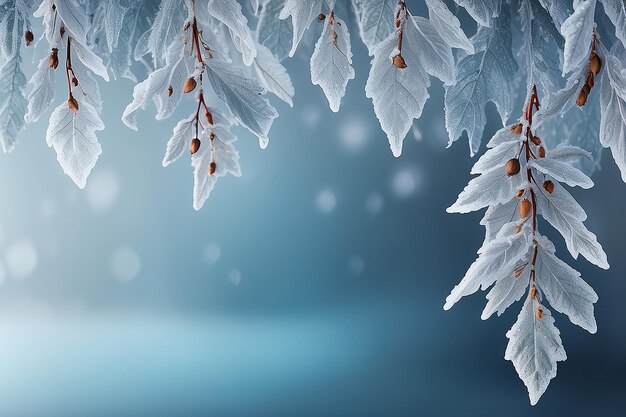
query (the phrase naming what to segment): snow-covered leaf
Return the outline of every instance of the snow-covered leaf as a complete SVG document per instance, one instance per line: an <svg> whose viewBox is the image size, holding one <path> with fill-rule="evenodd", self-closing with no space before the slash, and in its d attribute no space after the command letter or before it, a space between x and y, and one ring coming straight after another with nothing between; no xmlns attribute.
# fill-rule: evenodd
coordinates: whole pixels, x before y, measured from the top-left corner
<svg viewBox="0 0 626 417"><path fill-rule="evenodd" d="M153 57L156 60L166 56L168 48L175 38L183 33L183 27L186 17L184 1L176 0L162 0L159 7L159 10L152 25L148 40L147 46Z"/></svg>
<svg viewBox="0 0 626 417"><path fill-rule="evenodd" d="M104 2L103 3L105 8L104 17L104 29L107 41L109 52L112 52L118 45L120 34L124 21L125 13L127 9L121 5L119 0L109 0Z"/></svg>
<svg viewBox="0 0 626 417"><path fill-rule="evenodd" d="M485 320L495 313L499 316L510 306L517 301L519 301L524 294L529 284L531 271L530 260L526 258L520 261L520 265L516 266L516 269L522 268L522 273L518 276L514 272L497 281L486 297L488 301L481 315L481 319Z"/></svg>
<svg viewBox="0 0 626 417"><path fill-rule="evenodd" d="M84 188L88 176L102 151L96 136L96 131L103 130L104 126L95 108L88 103L76 97L79 104L79 111L72 111L66 102L61 103L54 111L51 116L46 134L46 141L49 147L54 147L57 154L57 158L63 170L76 184L80 189Z"/></svg>
<svg viewBox="0 0 626 417"><path fill-rule="evenodd" d="M312 83L321 87L328 100L331 110L335 112L339 111L341 99L344 95L348 81L354 78L355 74L352 64L352 55L350 39L346 23L339 18L331 15L326 18L321 36L317 42L310 62Z"/></svg>
<svg viewBox="0 0 626 417"><path fill-rule="evenodd" d="M519 203L518 199L512 198L507 202L489 206L480 222L481 225L485 226L486 231L485 234L485 240L483 244L493 239L505 224L512 222L518 214L517 208Z"/></svg>
<svg viewBox="0 0 626 417"><path fill-rule="evenodd" d="M503 163L516 156L519 152L520 146L520 142L516 140L502 143L484 153L474 165L470 172L472 175L484 173L498 167L502 167Z"/></svg>
<svg viewBox="0 0 626 417"><path fill-rule="evenodd" d="M293 107L292 99L295 93L291 80L287 71L279 61L266 46L257 44L257 55L253 62L254 69L261 83L266 90L274 94Z"/></svg>
<svg viewBox="0 0 626 417"><path fill-rule="evenodd" d="M417 45L417 52L421 63L427 73L438 78L446 84L452 84L455 80L455 65L454 58L451 47L447 43L439 34L432 24L427 19L420 17L413 17L406 26L405 31L408 32L409 36L413 35ZM411 26L410 22L414 23Z"/></svg>
<svg viewBox="0 0 626 417"><path fill-rule="evenodd" d="M626 47L626 2L623 0L601 0L604 10L606 14L609 18L615 27L615 34L617 38L621 41L624 47Z"/></svg>
<svg viewBox="0 0 626 417"><path fill-rule="evenodd" d="M254 39L247 23L247 18L243 15L241 7L236 0L209 0L208 5L209 14L228 27L233 43L242 56L243 61L245 65L251 65L257 53Z"/></svg>
<svg viewBox="0 0 626 417"><path fill-rule="evenodd" d="M504 125L512 110L514 104L512 91L514 75L517 68L511 49L510 15L505 7L497 19L493 21L492 28L480 27L478 32L472 39L476 53L463 57L457 65L456 85L446 87L445 104L446 127L449 134L449 146L458 139L465 130L469 135L470 154L474 155L479 149L485 123L484 106L490 101L495 103Z"/></svg>
<svg viewBox="0 0 626 417"><path fill-rule="evenodd" d="M566 74L579 67L588 57L591 46L594 24L594 17L596 0L574 0L574 11L572 15L565 20L560 29L561 34L565 40L564 51L563 74Z"/></svg>
<svg viewBox="0 0 626 417"><path fill-rule="evenodd" d="M29 82L28 105L25 120L28 124L37 121L49 106L54 98L55 81L53 69L49 68L47 56L40 60L37 71L34 73Z"/></svg>
<svg viewBox="0 0 626 417"><path fill-rule="evenodd" d="M195 118L195 111L192 116L186 119L180 120L173 130L173 134L168 141L166 147L166 152L162 162L162 166L166 167L181 157L185 151L189 151L190 143L195 133L195 126L194 122Z"/></svg>
<svg viewBox="0 0 626 417"><path fill-rule="evenodd" d="M289 56L289 52L291 48L293 35L293 28L291 20L283 20L278 17L284 6L286 0L265 0L262 7L258 22L257 31L257 42L269 48L279 61L281 61Z"/></svg>
<svg viewBox="0 0 626 417"><path fill-rule="evenodd" d="M357 12L357 20L360 31L361 38L369 50L370 55L374 55L376 47L383 41L388 38L391 33L394 32L394 14L399 1L396 0L352 0L354 8Z"/></svg>
<svg viewBox="0 0 626 417"><path fill-rule="evenodd" d="M12 151L16 143L18 134L24 126L24 117L26 110L27 102L23 94L26 84L26 78L20 67L21 60L19 53L19 49L15 49L16 54L6 62L0 59L0 102L0 142L3 152L7 153Z"/></svg>
<svg viewBox="0 0 626 417"><path fill-rule="evenodd" d="M492 23L492 20L500 14L502 0L455 0L456 3L465 8L472 18L478 23L483 26L489 27Z"/></svg>
<svg viewBox="0 0 626 417"><path fill-rule="evenodd" d="M450 47L462 49L471 54L474 54L474 47L461 28L459 20L448 8L442 0L425 0L428 7L430 21L441 37Z"/></svg>
<svg viewBox="0 0 626 417"><path fill-rule="evenodd" d="M291 16L292 20L293 31L292 46L289 53L289 56L294 56L296 50L305 32L313 21L317 18L321 11L323 0L309 0L305 1L299 0L286 0L283 9L278 17L283 20Z"/></svg>
<svg viewBox="0 0 626 417"><path fill-rule="evenodd" d="M563 182L572 187L579 186L585 189L591 188L593 185L593 181L580 170L567 163L549 158L540 158L538 159L534 159L529 162L530 166L560 182Z"/></svg>
<svg viewBox="0 0 626 417"><path fill-rule="evenodd" d="M548 309L543 306L535 299L528 297L525 302L516 322L506 335L509 340L505 354L505 359L512 361L518 374L528 389L531 404L535 405L546 389L551 379L555 377L557 372L557 362L566 360L566 354L562 344L559 331L554 324L554 319ZM541 321L537 317L536 309L542 310Z"/></svg>

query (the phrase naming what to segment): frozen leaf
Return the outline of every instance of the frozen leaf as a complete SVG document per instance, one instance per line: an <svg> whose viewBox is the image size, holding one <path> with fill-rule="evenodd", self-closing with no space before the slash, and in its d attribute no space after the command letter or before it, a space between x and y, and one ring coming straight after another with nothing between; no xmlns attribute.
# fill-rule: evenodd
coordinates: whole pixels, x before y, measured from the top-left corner
<svg viewBox="0 0 626 417"><path fill-rule="evenodd" d="M257 53L254 39L248 26L246 17L243 15L241 7L236 0L209 0L208 7L209 14L225 25L229 30L233 43L237 49L242 55L243 63L248 66L251 65Z"/></svg>
<svg viewBox="0 0 626 417"><path fill-rule="evenodd" d="M604 10L606 14L609 18L615 27L615 34L617 38L621 41L624 47L626 47L626 2L623 0L601 0Z"/></svg>
<svg viewBox="0 0 626 417"><path fill-rule="evenodd" d="M430 21L441 37L450 47L462 49L471 54L474 54L474 47L461 28L459 20L448 8L442 0L425 0L428 7Z"/></svg>
<svg viewBox="0 0 626 417"><path fill-rule="evenodd" d="M84 188L88 176L102 151L96 136L96 131L103 130L104 126L95 108L88 103L77 98L80 108L76 111L71 110L66 102L61 103L54 111L50 118L49 125L46 135L47 146L54 147L57 154L57 158L64 171L76 184L80 189Z"/></svg>
<svg viewBox="0 0 626 417"><path fill-rule="evenodd" d="M488 27L492 25L492 20L500 15L501 0L455 0L456 3L465 8L472 18L481 25Z"/></svg>
<svg viewBox="0 0 626 417"><path fill-rule="evenodd" d="M519 153L520 146L520 142L516 140L502 143L490 149L482 155L472 168L470 172L472 174L480 174L488 172L497 167L502 167L505 162L514 157Z"/></svg>
<svg viewBox="0 0 626 417"><path fill-rule="evenodd" d="M54 70L48 67L48 57L46 56L40 60L37 71L34 73L29 82L28 105L25 120L28 124L37 121L46 110L54 98L54 91L55 85Z"/></svg>
<svg viewBox="0 0 626 417"><path fill-rule="evenodd" d="M588 57L591 46L594 23L594 16L596 0L574 0L574 13L561 25L560 32L565 40L563 69L562 71L564 75L579 67Z"/></svg>
<svg viewBox="0 0 626 417"><path fill-rule="evenodd" d="M580 273L556 257L553 250L539 246L536 268L536 277L538 284L552 307L556 310L568 316L572 323L580 326L591 333L595 333L597 329L593 304L598 301L598 296L592 288L580 277Z"/></svg>
<svg viewBox="0 0 626 417"><path fill-rule="evenodd" d="M354 8L357 13L357 20L360 31L361 38L367 47L370 55L374 55L376 47L383 41L388 38L391 33L394 32L394 14L399 1L396 0L352 0Z"/></svg>
<svg viewBox="0 0 626 417"><path fill-rule="evenodd" d="M555 117L564 113L575 105L576 98L585 82L589 70L586 66L578 72L571 75L565 87L550 96L548 100L542 105L535 115L533 126L537 128L547 121Z"/></svg>
<svg viewBox="0 0 626 417"><path fill-rule="evenodd" d="M480 222L481 225L485 226L486 231L485 236L485 240L483 244L493 239L505 224L512 222L518 214L517 210L519 201L518 199L512 198L507 202L489 206Z"/></svg>
<svg viewBox="0 0 626 417"><path fill-rule="evenodd" d="M3 152L7 153L12 151L17 140L17 136L24 125L24 115L26 111L27 102L23 94L26 84L26 78L20 67L21 61L18 48L15 54L12 58L5 62L0 63L0 105L0 142Z"/></svg>
<svg viewBox="0 0 626 417"><path fill-rule="evenodd" d="M157 60L162 57L166 56L168 48L175 38L182 34L186 15L183 2L179 0L162 0L160 4L159 10L152 25L147 45L154 59Z"/></svg>
<svg viewBox="0 0 626 417"><path fill-rule="evenodd" d="M294 56L296 50L305 32L309 27L312 21L316 19L321 11L323 0L309 0L305 1L297 0L286 0L284 6L284 7L279 16L280 19L285 20L291 15L293 30L292 46L289 53L289 56Z"/></svg>
<svg viewBox="0 0 626 417"><path fill-rule="evenodd" d="M105 9L103 17L104 19L104 29L107 41L109 52L112 52L117 47L124 21L125 13L127 9L121 5L119 0L110 0L102 3Z"/></svg>
<svg viewBox="0 0 626 417"><path fill-rule="evenodd" d="M511 91L513 80L517 67L511 49L510 18L506 7L494 22L492 28L480 27L478 32L472 39L476 53L463 57L457 65L456 85L446 87L445 102L446 127L449 134L449 146L458 139L465 130L468 134L471 156L478 151L485 123L484 106L490 101L495 103L504 125L512 110L514 95Z"/></svg>
<svg viewBox="0 0 626 417"><path fill-rule="evenodd" d="M515 269L528 254L531 244L525 225L520 226L514 222L506 224L498 234L496 238L484 244L479 251L479 257L470 267L461 282L453 288L443 308L447 311L463 297L474 293L481 288L485 290L495 282L513 274ZM523 230L517 232L518 226Z"/></svg>
<svg viewBox="0 0 626 417"><path fill-rule="evenodd" d="M333 15L329 15L325 20L323 32L316 44L310 63L312 84L321 86L329 102L332 111L338 112L341 100L345 92L348 81L354 78L355 74L352 64L352 54L349 34L346 23Z"/></svg>
<svg viewBox="0 0 626 417"><path fill-rule="evenodd" d="M413 35L417 46L416 50L418 54L420 61L427 73L438 78L446 84L451 84L455 82L455 63L451 47L446 42L427 19L420 17L412 17L407 24L405 31L408 32L409 36Z"/></svg>
<svg viewBox="0 0 626 417"><path fill-rule="evenodd" d="M185 152L189 150L190 143L195 133L195 112L191 117L179 121L173 130L173 134L167 143L166 149L166 153L161 164L166 167L181 157Z"/></svg>
<svg viewBox="0 0 626 417"><path fill-rule="evenodd" d="M506 335L509 340L504 359L512 361L518 374L528 389L531 404L535 405L546 389L551 379L555 377L557 372L557 362L566 360L566 354L562 344L559 331L554 325L554 319L548 309L541 305L537 299L533 300L528 296L516 322ZM541 320L538 319L536 309L542 310Z"/></svg>
<svg viewBox="0 0 626 417"><path fill-rule="evenodd" d="M293 34L293 28L291 20L281 20L279 16L285 4L285 0L266 0L263 4L259 17L257 29L257 37L258 43L270 49L280 62L289 56Z"/></svg>
<svg viewBox="0 0 626 417"><path fill-rule="evenodd" d="M539 0L543 8L548 11L553 20L554 24L557 28L560 28L564 21L569 17L572 12L571 6L571 2L560 0Z"/></svg>
<svg viewBox="0 0 626 417"><path fill-rule="evenodd" d="M499 316L510 306L517 301L519 301L524 294L529 284L531 270L530 259L527 258L520 261L520 265L516 266L515 270L522 270L519 276L514 272L497 281L486 297L488 301L481 315L481 319L485 320L495 313Z"/></svg>
<svg viewBox="0 0 626 417"><path fill-rule="evenodd" d="M89 29L89 20L85 12L83 5L78 2L78 0L54 0L54 5L56 6L56 10L65 27L66 31L70 32L72 37L85 46L87 37Z"/></svg>
<svg viewBox="0 0 626 417"><path fill-rule="evenodd" d="M593 185L593 181L581 171L565 162L559 161L547 157L545 158L534 159L529 162L530 166L551 177L572 187L579 186L585 189L591 188Z"/></svg>
<svg viewBox="0 0 626 417"><path fill-rule="evenodd" d="M253 62L254 69L261 83L266 90L274 94L293 107L292 99L295 93L291 80L287 71L269 49L262 45L257 44L257 55Z"/></svg>

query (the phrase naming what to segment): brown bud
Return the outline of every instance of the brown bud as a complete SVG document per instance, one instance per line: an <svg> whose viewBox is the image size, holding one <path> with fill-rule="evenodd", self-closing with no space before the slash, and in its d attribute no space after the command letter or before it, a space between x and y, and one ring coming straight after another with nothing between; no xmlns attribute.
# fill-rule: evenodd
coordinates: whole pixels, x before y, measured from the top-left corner
<svg viewBox="0 0 626 417"><path fill-rule="evenodd" d="M525 191L524 189L519 189L521 190L518 190L516 194L516 198L520 198L524 195Z"/></svg>
<svg viewBox="0 0 626 417"><path fill-rule="evenodd" d="M74 76L71 81L74 87L78 86L78 79Z"/></svg>
<svg viewBox="0 0 626 417"><path fill-rule="evenodd" d="M214 132L211 132L209 136L209 137L212 142L215 138L215 136Z"/></svg>
<svg viewBox="0 0 626 417"><path fill-rule="evenodd" d="M586 103L588 94L583 90L579 93L579 94L576 100L576 104L579 106L584 106Z"/></svg>
<svg viewBox="0 0 626 417"><path fill-rule="evenodd" d="M173 93L173 87L170 85L167 90L168 97L171 97Z"/></svg>
<svg viewBox="0 0 626 417"><path fill-rule="evenodd" d="M394 65L398 68L403 69L407 67L406 63L402 55L398 54L399 55L394 56L392 60L393 65Z"/></svg>
<svg viewBox="0 0 626 417"><path fill-rule="evenodd" d="M531 210L532 206L530 201L528 199L524 199L520 202L519 207L520 218L526 218L529 214Z"/></svg>
<svg viewBox="0 0 626 417"><path fill-rule="evenodd" d="M591 90L591 86L588 84L584 84L581 91L585 92L587 95L589 94Z"/></svg>
<svg viewBox="0 0 626 417"><path fill-rule="evenodd" d="M538 152L540 158L545 158L545 156L546 152L544 147L542 146L540 146Z"/></svg>
<svg viewBox="0 0 626 417"><path fill-rule="evenodd" d="M593 88L595 83L595 79L594 75L590 70L589 72L586 79L586 85L587 85L591 88Z"/></svg>
<svg viewBox="0 0 626 417"><path fill-rule="evenodd" d="M512 125L510 128L510 132L514 134L520 134L522 133L523 125L520 123L519 123Z"/></svg>
<svg viewBox="0 0 626 417"><path fill-rule="evenodd" d="M322 21L326 18L325 14L321 13L318 16L318 20Z"/></svg>
<svg viewBox="0 0 626 417"><path fill-rule="evenodd" d="M533 286L530 291L530 297L533 301L536 298L537 288L534 286Z"/></svg>
<svg viewBox="0 0 626 417"><path fill-rule="evenodd" d="M589 68L594 75L598 74L601 68L601 61L597 54L592 52L592 53L589 59Z"/></svg>
<svg viewBox="0 0 626 417"><path fill-rule="evenodd" d="M205 114L207 120L209 124L214 125L214 122L212 114L208 111L206 111Z"/></svg>
<svg viewBox="0 0 626 417"><path fill-rule="evenodd" d="M68 106L70 109L71 110L75 112L78 111L79 107L78 103L71 93L68 99Z"/></svg>
<svg viewBox="0 0 626 417"><path fill-rule="evenodd" d="M542 320L543 315L543 311L541 307L537 307L535 311L536 319L538 320Z"/></svg>
<svg viewBox="0 0 626 417"><path fill-rule="evenodd" d="M513 158L506 162L505 169L508 176L512 176L518 174L520 170L520 164L518 159L517 158Z"/></svg>
<svg viewBox="0 0 626 417"><path fill-rule="evenodd" d="M210 164L209 171L209 175L213 175L215 173L216 169L216 163L212 161Z"/></svg>
<svg viewBox="0 0 626 417"><path fill-rule="evenodd" d="M537 136L533 136L532 135L531 140L535 145L539 146L541 143L541 139Z"/></svg>
<svg viewBox="0 0 626 417"><path fill-rule="evenodd" d="M554 184L551 180L547 180L543 182L543 187L548 193L552 194L554 190Z"/></svg>
<svg viewBox="0 0 626 417"><path fill-rule="evenodd" d="M195 89L197 84L194 78L192 76L185 81L183 88L183 92L185 93L189 93L193 91Z"/></svg>
<svg viewBox="0 0 626 417"><path fill-rule="evenodd" d="M527 264L523 264L515 269L513 274L515 278L519 278L522 274Z"/></svg>
<svg viewBox="0 0 626 417"><path fill-rule="evenodd" d="M193 138L190 145L190 154L192 155L196 153L200 148L201 144L201 141L197 138Z"/></svg>
<svg viewBox="0 0 626 417"><path fill-rule="evenodd" d="M52 48L51 53L48 60L49 68L56 69L58 66L58 49L56 48Z"/></svg>
<svg viewBox="0 0 626 417"><path fill-rule="evenodd" d="M32 31L31 30L27 30L24 35L25 42L26 46L28 46L32 43L34 39L34 35Z"/></svg>

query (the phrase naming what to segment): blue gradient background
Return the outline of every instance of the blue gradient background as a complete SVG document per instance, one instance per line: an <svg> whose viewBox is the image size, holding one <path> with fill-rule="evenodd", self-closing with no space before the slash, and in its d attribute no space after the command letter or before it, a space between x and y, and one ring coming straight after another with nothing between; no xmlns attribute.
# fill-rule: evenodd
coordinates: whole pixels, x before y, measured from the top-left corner
<svg viewBox="0 0 626 417"><path fill-rule="evenodd" d="M424 138L407 137L402 158L394 159L363 90L370 61L352 26L357 78L350 83L339 114L332 114L320 89L311 85L308 69L313 33L294 59L286 62L297 90L293 110L274 99L281 115L272 128L269 148L262 152L253 136L238 127L243 178L222 178L202 212L192 211L192 171L186 158L166 169L160 167L166 141L176 121L192 111L193 102L187 99L172 119L155 123L152 109L139 116L139 134L124 127L119 118L132 93L132 84L125 79L102 86L106 130L98 135L104 151L91 177L112 177L119 190L111 207L95 210L87 197L101 191L92 187L80 192L60 170L54 152L45 145L45 119L25 129L14 153L0 156L0 262L15 242L29 242L37 252L37 266L29 276L17 280L7 270L0 288L0 416L481 416L619 416L626 410L626 370L624 210L626 188L607 151L594 189L571 191L589 213L588 225L606 249L612 269L603 271L582 260L572 261L560 237L554 235L559 255L579 270L600 296L596 309L599 332L592 336L555 313L568 356L537 407L531 407L524 387L511 363L503 360L507 333L522 306L518 303L501 317L480 321L484 293L463 300L449 313L441 309L446 295L474 259L483 238L482 213L459 216L444 213L471 176L466 139L447 150L442 108L443 87L434 80L426 111L416 124ZM111 257L122 245L133 249L142 263L138 275L129 281L119 281L111 269ZM324 189L336 196L336 208L327 214L315 202ZM206 263L204 252L210 242L219 245L222 255L215 264ZM367 209L366 199L374 192L383 198L379 214ZM490 105L489 135L499 124ZM402 178L415 185L398 194ZM228 278L235 269L242 274L239 284ZM26 58L27 74L32 74L33 64ZM56 104L64 95L60 84Z"/></svg>

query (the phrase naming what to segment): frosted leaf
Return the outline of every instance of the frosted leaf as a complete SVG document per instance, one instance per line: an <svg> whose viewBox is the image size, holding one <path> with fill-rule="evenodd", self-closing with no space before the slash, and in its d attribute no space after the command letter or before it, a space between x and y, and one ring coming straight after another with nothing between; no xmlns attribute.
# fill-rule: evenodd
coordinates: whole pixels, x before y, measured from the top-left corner
<svg viewBox="0 0 626 417"><path fill-rule="evenodd" d="M534 159L528 162L530 166L560 182L563 182L572 187L579 186L585 189L590 189L593 185L593 181L580 170L565 162L554 160L548 157L544 158Z"/></svg>
<svg viewBox="0 0 626 417"><path fill-rule="evenodd" d="M266 0L263 4L259 18L256 32L258 43L265 46L270 49L277 59L281 61L289 56L293 34L293 28L291 20L281 20L279 16L285 4L285 0Z"/></svg>
<svg viewBox="0 0 626 417"><path fill-rule="evenodd" d="M166 144L166 153L161 164L166 167L181 157L183 153L189 150L190 143L195 133L195 126L194 122L195 118L195 112L191 117L179 121L173 130L173 134Z"/></svg>
<svg viewBox="0 0 626 417"><path fill-rule="evenodd" d="M80 189L84 188L88 176L102 151L96 136L96 131L104 129L104 125L95 108L85 101L76 96L79 106L79 111L71 111L66 101L62 103L52 112L46 134L46 141L49 147L54 147L57 154L57 158L64 171L76 184Z"/></svg>
<svg viewBox="0 0 626 417"><path fill-rule="evenodd" d="M355 73L352 65L352 55L349 32L344 21L334 16L329 16L325 19L323 32L316 44L310 62L312 83L321 87L329 102L330 107L333 112L339 112L341 99L344 95L348 81L354 79Z"/></svg>
<svg viewBox="0 0 626 417"><path fill-rule="evenodd" d="M564 50L563 75L568 73L577 68L588 58L592 40L592 36L594 25L594 16L596 0L574 0L574 12L561 26L560 31L565 41Z"/></svg>
<svg viewBox="0 0 626 417"><path fill-rule="evenodd" d="M524 182L523 176L520 174L509 177L504 168L505 160L499 166L471 180L461 193L460 193L456 202L446 210L449 213L466 213L479 210L487 206L504 203L510 200L517 190L523 186Z"/></svg>
<svg viewBox="0 0 626 417"><path fill-rule="evenodd" d="M597 329L593 304L598 301L598 296L592 288L580 277L580 273L556 257L553 251L539 245L536 267L536 276L537 282L552 307L556 310L567 315L572 323L580 326L591 333L595 333Z"/></svg>
<svg viewBox="0 0 626 417"><path fill-rule="evenodd" d="M125 108L122 119L125 125L134 130L137 130L136 119L136 112L141 109L144 109L154 100L157 105L158 114L158 118L164 118L169 115L180 101L182 94L182 89L183 81L188 75L188 70L183 59L184 51L183 45L181 41L177 41L170 46L166 60L166 64L161 68L156 70L149 75L147 79L134 86L133 94L133 101ZM172 86L172 94L170 98L168 91L169 86Z"/></svg>
<svg viewBox="0 0 626 417"><path fill-rule="evenodd" d="M600 133L599 138L602 145L611 149L612 156L620 170L623 181L626 183L626 75L617 59L607 56L605 59L605 68L600 77L601 87L600 102L601 112Z"/></svg>
<svg viewBox="0 0 626 417"><path fill-rule="evenodd" d="M557 28L560 28L563 22L569 17L572 12L571 6L571 2L567 2L562 0L539 0L543 8L548 11L553 20L554 24Z"/></svg>
<svg viewBox="0 0 626 417"><path fill-rule="evenodd" d="M235 136L230 133L226 126L216 125L212 130L215 136L212 141L207 134L202 135L200 148L192 157L192 165L194 169L194 179L193 206L195 210L200 210L208 198L215 185L217 179L230 173L237 177L241 176L239 160L239 154L233 144L236 140ZM215 172L210 174L210 167L211 162L215 163Z"/></svg>
<svg viewBox="0 0 626 417"><path fill-rule="evenodd" d="M293 103L292 99L295 93L295 91L288 73L284 67L268 48L257 43L257 55L253 62L253 67L258 78L264 88L275 95L288 104L293 108Z"/></svg>
<svg viewBox="0 0 626 417"><path fill-rule="evenodd" d="M490 101L495 103L504 125L512 110L514 95L511 91L513 81L517 66L511 51L511 41L510 18L508 11L505 7L493 24L492 28L480 27L478 33L471 39L477 53L463 57L457 65L456 85L446 87L445 102L446 125L449 135L449 146L461 136L463 131L467 131L469 139L470 154L474 155L478 150L486 121L484 110L485 105Z"/></svg>
<svg viewBox="0 0 626 417"><path fill-rule="evenodd" d="M81 62L95 74L103 78L105 81L109 81L107 70L103 63L102 59L95 54L91 49L87 47L82 44L76 42L72 42L73 51L74 51Z"/></svg>
<svg viewBox="0 0 626 417"><path fill-rule="evenodd" d="M43 21L45 29L45 36L48 41L50 47L59 47L59 43L61 39L57 25L56 27L57 19L56 9L52 9L54 4L53 0L43 0L39 6L33 14L34 17L39 18L43 18Z"/></svg>
<svg viewBox="0 0 626 417"><path fill-rule="evenodd" d="M22 41L22 36L24 32L24 22L27 17L25 11L31 10L29 4L27 8L24 0L10 0L0 4L0 58L4 55L8 60L19 54Z"/></svg>
<svg viewBox="0 0 626 417"><path fill-rule="evenodd" d="M72 63L72 68L76 76L80 81L80 88L74 90L74 96L81 96L99 112L102 110L102 102L99 85L97 81L87 67L79 60L74 60Z"/></svg>
<svg viewBox="0 0 626 417"><path fill-rule="evenodd" d="M490 27L493 19L499 16L501 7L501 0L455 0L456 3L465 8L472 18L478 23L483 26Z"/></svg>
<svg viewBox="0 0 626 417"><path fill-rule="evenodd" d="M209 14L228 27L233 43L238 51L242 54L242 58L245 65L250 66L257 53L255 43L250 30L247 24L247 18L243 15L241 7L236 0L209 0L208 5Z"/></svg>
<svg viewBox="0 0 626 417"><path fill-rule="evenodd" d="M399 1L395 0L352 0L353 6L357 13L357 21L360 31L361 38L367 47L370 55L374 55L375 50L378 44L387 39L394 30L394 14Z"/></svg>
<svg viewBox="0 0 626 417"><path fill-rule="evenodd" d="M70 32L72 37L82 44L85 45L87 41L87 33L89 30L89 20L82 4L79 3L78 0L54 0L54 4L56 7L56 12L64 24L66 30ZM59 23L58 20L56 23L58 28Z"/></svg>
<svg viewBox="0 0 626 417"><path fill-rule="evenodd" d="M23 94L26 84L26 78L20 67L21 61L18 48L15 55L6 62L0 62L0 104L0 142L3 152L7 153L12 151L17 140L17 136L24 125L24 115L26 111L27 102Z"/></svg>
<svg viewBox="0 0 626 417"><path fill-rule="evenodd" d="M585 82L589 69L586 67L582 67L580 71L571 75L567 82L566 86L557 92L551 95L547 101L545 101L535 115L533 125L535 129L542 125L546 121L560 114L564 114L568 110L575 105L576 98Z"/></svg>
<svg viewBox="0 0 626 417"><path fill-rule="evenodd" d="M27 112L25 116L25 122L30 123L37 121L46 110L54 99L55 83L54 70L48 67L48 57L46 56L40 60L37 71L34 73L29 82L28 103Z"/></svg>
<svg viewBox="0 0 626 417"><path fill-rule="evenodd" d="M463 297L475 293L479 288L486 289L497 281L513 274L515 269L528 254L532 242L525 230L528 226L522 225L522 231L517 232L518 225L514 222L506 224L498 234L496 238L484 244L479 251L479 257L470 267L461 282L453 288L443 308L447 311Z"/></svg>
<svg viewBox="0 0 626 417"><path fill-rule="evenodd" d="M525 293L530 281L530 276L531 270L530 259L527 258L521 261L521 264L516 266L516 268L524 268L520 276L516 277L514 272L497 281L486 297L488 301L481 315L481 320L486 320L495 313L499 316L510 306L521 298Z"/></svg>
<svg viewBox="0 0 626 417"><path fill-rule="evenodd" d="M291 15L293 30L292 46L289 53L289 57L293 57L298 46L305 32L309 27L312 21L316 19L321 11L323 0L309 0L305 1L297 0L286 0L284 6L279 16L280 19L285 20Z"/></svg>
<svg viewBox="0 0 626 417"><path fill-rule="evenodd" d="M474 54L474 47L461 28L459 20L448 8L442 0L425 0L428 7L430 21L441 37L450 47L462 49L471 54Z"/></svg>
<svg viewBox="0 0 626 417"><path fill-rule="evenodd" d="M519 199L512 198L507 202L489 206L480 222L481 225L485 226L486 231L484 244L489 241L495 238L495 237L505 224L512 222L518 214L517 207L518 207Z"/></svg>
<svg viewBox="0 0 626 417"><path fill-rule="evenodd" d="M470 172L472 175L485 173L497 167L502 167L505 162L519 154L520 142L516 140L502 143L484 153L474 165Z"/></svg>
<svg viewBox="0 0 626 417"><path fill-rule="evenodd" d="M266 147L268 143L268 134L273 121L278 115L275 109L263 95L266 91L256 80L249 77L238 67L212 59L207 62L206 75L217 96L225 103L236 120L258 137L262 148Z"/></svg>
<svg viewBox="0 0 626 417"><path fill-rule="evenodd" d="M609 267L606 254L597 240L596 235L591 232L584 226L583 222L586 218L586 214L573 197L558 183L554 183L555 187L553 193L537 192L539 211L543 218L547 221L564 237L568 250L576 260L580 253L590 262L604 269L608 269Z"/></svg>
<svg viewBox="0 0 626 417"><path fill-rule="evenodd" d="M426 19L422 17L414 17L407 22L405 30L410 34L414 34L417 46L417 52L421 63L427 73L438 78L446 84L452 84L455 80L455 65L453 53L451 48L439 34L431 23Z"/></svg>
<svg viewBox="0 0 626 417"><path fill-rule="evenodd" d="M152 25L147 44L149 50L152 54L153 58L157 60L166 55L168 48L175 38L182 34L184 22L186 18L186 14L184 10L184 3L179 0L162 0L160 4L159 10Z"/></svg>
<svg viewBox="0 0 626 417"><path fill-rule="evenodd" d="M548 309L541 305L537 299L533 300L528 296L516 322L506 335L509 340L505 354L505 359L512 361L518 374L528 389L531 404L535 405L546 389L551 379L555 377L557 372L557 362L566 360L567 356L563 347L559 331L554 325L554 319ZM538 321L536 311L540 307L542 311L542 319Z"/></svg>
<svg viewBox="0 0 626 417"><path fill-rule="evenodd" d="M538 85L539 90L550 94L561 87L561 56L560 52L563 48L563 40L559 32L552 23L552 19L548 13L541 5L539 0L523 0L520 7L521 27L523 42L523 47L519 55L527 63L528 77L527 85Z"/></svg>
<svg viewBox="0 0 626 417"><path fill-rule="evenodd" d="M493 148L503 143L515 140L519 141L523 140L521 134L516 134L511 132L510 126L504 126L495 133L487 144L487 148Z"/></svg>
<svg viewBox="0 0 626 417"><path fill-rule="evenodd" d="M576 146L566 145L560 145L555 148L550 150L549 153L550 159L570 163L579 159L584 158L592 160L593 158L592 154L589 152Z"/></svg>
<svg viewBox="0 0 626 417"><path fill-rule="evenodd" d="M124 16L127 9L120 4L120 0L110 0L102 3L105 9L103 19L104 17L104 28L109 52L112 52L118 45L121 30L124 23Z"/></svg>
<svg viewBox="0 0 626 417"><path fill-rule="evenodd" d="M430 81L423 66L419 55L417 39L415 35L417 31L412 23L408 22L405 26L402 55L408 67L400 69L394 65L390 56L396 49L397 43L397 36L395 32L377 46L373 54L372 64L366 86L366 97L373 99L374 109L383 130L387 135L393 155L397 157L402 153L402 143L412 125L414 119L419 118L429 95L427 90L430 85Z"/></svg>
<svg viewBox="0 0 626 417"><path fill-rule="evenodd" d="M605 13L609 18L615 27L615 34L617 38L621 41L624 47L626 47L626 2L623 0L601 0Z"/></svg>

